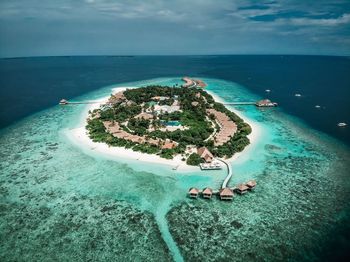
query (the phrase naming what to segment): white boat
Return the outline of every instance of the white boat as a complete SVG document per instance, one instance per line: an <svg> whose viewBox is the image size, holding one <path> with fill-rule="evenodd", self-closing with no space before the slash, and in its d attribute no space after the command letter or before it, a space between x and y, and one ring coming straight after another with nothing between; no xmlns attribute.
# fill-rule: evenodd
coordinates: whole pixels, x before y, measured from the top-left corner
<svg viewBox="0 0 350 262"><path fill-rule="evenodd" d="M264 90L267 92L271 92L272 91L268 89Z"/></svg>
<svg viewBox="0 0 350 262"><path fill-rule="evenodd" d="M319 105L315 105L315 108L321 108L321 106Z"/></svg>
<svg viewBox="0 0 350 262"><path fill-rule="evenodd" d="M344 127L348 125L347 124L342 122L340 123L338 123L339 128L340 127Z"/></svg>
<svg viewBox="0 0 350 262"><path fill-rule="evenodd" d="M294 95L297 97L301 97L301 94L298 93Z"/></svg>

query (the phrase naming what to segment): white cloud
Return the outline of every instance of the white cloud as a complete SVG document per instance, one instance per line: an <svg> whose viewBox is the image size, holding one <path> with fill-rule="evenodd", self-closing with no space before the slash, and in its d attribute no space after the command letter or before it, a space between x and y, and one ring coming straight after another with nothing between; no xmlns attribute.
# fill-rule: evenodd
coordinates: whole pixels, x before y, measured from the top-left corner
<svg viewBox="0 0 350 262"><path fill-rule="evenodd" d="M278 20L283 21L289 24L295 25L298 26L314 26L312 25L321 26L335 26L350 23L350 14L346 13L336 18L327 18L329 19L324 18L320 19L308 18L301 18L281 19Z"/></svg>

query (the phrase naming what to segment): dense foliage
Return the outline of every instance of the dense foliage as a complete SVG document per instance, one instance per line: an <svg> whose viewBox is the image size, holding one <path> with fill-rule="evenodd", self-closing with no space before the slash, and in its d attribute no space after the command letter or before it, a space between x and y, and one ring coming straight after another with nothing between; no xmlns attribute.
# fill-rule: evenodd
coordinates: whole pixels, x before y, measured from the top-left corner
<svg viewBox="0 0 350 262"><path fill-rule="evenodd" d="M188 165L192 165L195 166L199 165L199 164L204 162L202 158L196 153L192 153L188 158L186 162Z"/></svg>
<svg viewBox="0 0 350 262"><path fill-rule="evenodd" d="M235 114L229 110L222 104L214 101L211 95L199 88L185 88L161 86L148 86L135 89L127 89L124 93L125 99L110 104L91 113L91 119L88 121L87 128L92 139L97 142L104 142L112 146L120 146L147 153L155 153L165 158L171 159L176 154L183 154L187 145L194 145L198 147L205 146L216 156L221 157L225 156L230 157L235 153L243 150L249 143L247 136L251 131L251 127ZM140 144L117 138L106 132L105 128L102 121L117 121L123 130L130 133L149 138L166 140L167 139L177 142L178 146L172 149L162 149L158 146L147 144ZM214 146L213 139L207 140L214 130L213 125L218 129L218 125L213 121L213 116L206 113L208 108L213 108L216 110L224 113L237 124L237 131L233 137L226 143L220 146ZM170 106L177 100L181 108L181 111L156 113L154 104ZM171 121L178 121L187 128L184 130L178 129L172 132L162 130L166 122ZM139 114L147 109L153 115L153 119L134 118ZM197 154L192 154L187 161L188 164L198 164L201 159ZM167 97L159 101L159 97ZM95 117L98 112L98 117Z"/></svg>

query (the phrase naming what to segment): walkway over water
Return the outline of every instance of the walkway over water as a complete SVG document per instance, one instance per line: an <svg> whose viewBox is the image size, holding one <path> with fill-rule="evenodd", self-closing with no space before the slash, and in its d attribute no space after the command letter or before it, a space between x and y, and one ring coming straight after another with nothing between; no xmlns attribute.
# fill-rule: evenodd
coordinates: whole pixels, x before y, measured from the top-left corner
<svg viewBox="0 0 350 262"><path fill-rule="evenodd" d="M225 103L222 104L226 105L254 105L257 103L255 102L229 102Z"/></svg>
<svg viewBox="0 0 350 262"><path fill-rule="evenodd" d="M101 103L101 101L86 101L72 102L68 101L65 103L60 103L61 105L72 104L94 104Z"/></svg>
<svg viewBox="0 0 350 262"><path fill-rule="evenodd" d="M232 176L233 175L231 167L227 162L221 159L217 158L218 161L220 161L226 165L228 172L227 176L226 176L225 180L224 180L221 188L226 188L228 183Z"/></svg>

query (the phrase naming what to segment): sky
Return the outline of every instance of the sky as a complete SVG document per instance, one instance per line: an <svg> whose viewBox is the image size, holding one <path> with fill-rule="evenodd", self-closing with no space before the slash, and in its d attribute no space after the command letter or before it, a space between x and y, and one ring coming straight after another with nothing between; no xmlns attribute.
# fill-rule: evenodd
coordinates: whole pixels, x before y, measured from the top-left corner
<svg viewBox="0 0 350 262"><path fill-rule="evenodd" d="M0 57L76 55L174 55L219 54L300 54L323 55L350 55L350 0L286 0L282 1L222 0L132 0L126 1L102 0L0 0Z"/></svg>

